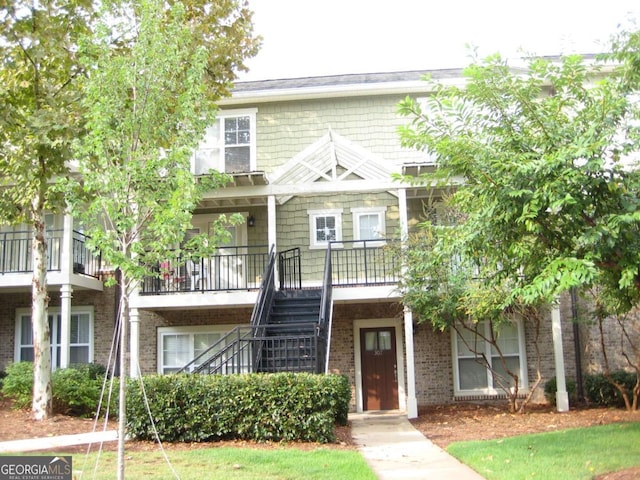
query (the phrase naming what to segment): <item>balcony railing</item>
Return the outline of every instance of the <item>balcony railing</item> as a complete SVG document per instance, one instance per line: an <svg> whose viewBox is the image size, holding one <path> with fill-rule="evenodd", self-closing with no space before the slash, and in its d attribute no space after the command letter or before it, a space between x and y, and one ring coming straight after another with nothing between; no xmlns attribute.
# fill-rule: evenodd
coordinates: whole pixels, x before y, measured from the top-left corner
<svg viewBox="0 0 640 480"><path fill-rule="evenodd" d="M268 245L248 246L226 247L213 256L200 258L179 257L173 261L160 262L154 269L155 274L144 279L141 288L141 295L154 295L185 292L202 292L244 290L259 289L262 280L262 276L269 261Z"/></svg>
<svg viewBox="0 0 640 480"><path fill-rule="evenodd" d="M32 273L32 232L28 231L0 232L0 274L23 273ZM100 257L95 255L86 248L86 237L83 233L73 231L73 272L92 276L97 278L100 268ZM63 230L47 230L46 234L47 248L47 271L61 271L61 255Z"/></svg>
<svg viewBox="0 0 640 480"><path fill-rule="evenodd" d="M333 286L358 286L391 285L398 282L399 276L400 261L394 247L397 242L393 240L370 240L330 242L329 247L331 258L331 277Z"/></svg>

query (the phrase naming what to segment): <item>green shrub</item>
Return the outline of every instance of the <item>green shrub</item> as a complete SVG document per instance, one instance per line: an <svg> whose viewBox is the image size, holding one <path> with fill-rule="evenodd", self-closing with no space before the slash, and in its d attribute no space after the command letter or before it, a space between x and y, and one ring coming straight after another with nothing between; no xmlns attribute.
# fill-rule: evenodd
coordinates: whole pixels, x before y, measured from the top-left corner
<svg viewBox="0 0 640 480"><path fill-rule="evenodd" d="M544 389L544 394L546 399L550 405L555 406L556 404L557 381L555 376L548 380L545 384ZM570 405L576 404L578 400L577 395L577 391L576 382L570 379L566 379L566 387L569 398Z"/></svg>
<svg viewBox="0 0 640 480"><path fill-rule="evenodd" d="M620 407L624 407L624 400L621 394L607 378L601 373L596 374L588 374L584 376L585 393L586 397L589 401L598 405ZM636 373L620 370L610 373L614 381L623 385L631 397L636 381Z"/></svg>
<svg viewBox="0 0 640 480"><path fill-rule="evenodd" d="M12 399L14 408L19 409L27 408L31 405L33 388L33 362L18 362L9 365L6 369L6 375L3 382L2 389L3 395Z"/></svg>
<svg viewBox="0 0 640 480"><path fill-rule="evenodd" d="M86 417L92 417L96 414L100 400L106 370L104 366L97 364L78 364L65 369L59 369L53 372L52 379L53 401L53 408L56 413ZM101 406L101 414L105 410L106 400Z"/></svg>
<svg viewBox="0 0 640 480"><path fill-rule="evenodd" d="M240 439L260 441L305 441L330 442L335 440L334 431L335 423L346 423L351 393L347 378L343 376L281 373L219 376L195 375L153 375L130 381L128 388L127 405L128 431L134 438L150 440L155 438L147 413L140 382L144 382L144 387L158 434L162 441L184 441L193 442L226 439Z"/></svg>

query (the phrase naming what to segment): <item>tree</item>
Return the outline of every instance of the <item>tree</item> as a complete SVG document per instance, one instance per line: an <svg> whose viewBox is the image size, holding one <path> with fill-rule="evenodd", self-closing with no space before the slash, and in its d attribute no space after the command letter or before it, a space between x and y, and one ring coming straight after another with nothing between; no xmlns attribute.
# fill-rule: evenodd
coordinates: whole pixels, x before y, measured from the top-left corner
<svg viewBox="0 0 640 480"><path fill-rule="evenodd" d="M84 50L92 65L83 101L87 111L87 132L76 145L80 176L67 182L66 187L74 211L82 220L91 238L91 247L101 252L103 260L120 271L120 395L119 408L120 442L118 451L119 479L124 477L125 391L127 371L126 353L129 316L129 297L145 276L154 274L153 267L165 260L181 256L173 248L181 243L203 189L213 188L224 181L224 176L213 174L206 178L195 178L190 172L190 158L205 129L215 118L216 102L228 93L237 68L242 68L242 60L256 52L256 39L252 38L251 13L237 1L168 3L159 0L134 0L108 3L93 37L87 38ZM215 246L215 237L201 240L200 245Z"/></svg>
<svg viewBox="0 0 640 480"><path fill-rule="evenodd" d="M482 61L477 60L463 72L467 82L464 87L433 84L433 93L421 103L408 97L398 106L401 114L410 117L410 123L399 130L403 145L427 151L435 157L438 167L435 173L418 181L451 183L463 177L464 182L451 197L451 205L466 217L456 232L458 254L478 265L490 265L490 286L508 285L507 295L487 299L492 309L505 311L514 303L533 305L555 301L558 295L572 287L596 287L610 312L624 312L635 306L640 298L640 225L639 172L626 163L628 154L638 150L638 113L631 94L637 89L637 81L623 69L586 64L581 56L566 56L556 61L535 57L528 59L526 68L513 68L496 54Z"/></svg>
<svg viewBox="0 0 640 480"><path fill-rule="evenodd" d="M472 259L462 255L460 245L466 238L458 236L463 232L459 225L435 225L428 221L420 223L418 231L410 235L400 253L405 267L400 285L403 296L403 302L417 314L419 323L430 322L434 329L439 331L452 330L456 333L458 347L475 357L476 361L491 372L491 387L503 391L511 412L523 413L541 380L538 335L542 316L545 310L542 305L528 305L518 301L505 302L513 286L508 280L496 280L496 270L479 258ZM536 367L536 379L532 384L526 397L521 403L519 399L522 382L519 369L509 363L508 357L511 351L505 351L502 336L506 329L519 320L533 331L534 363ZM486 345L491 348L491 355L487 354Z"/></svg>
<svg viewBox="0 0 640 480"><path fill-rule="evenodd" d="M33 271L32 292L32 322L34 353L34 383L32 413L36 420L46 419L52 411L50 336L48 321L47 268L47 246L44 215L45 211L57 213L64 209L64 198L52 187L54 177L65 175L68 170L68 161L72 158L71 143L82 131L80 96L83 77L83 71L78 58L78 38L87 32L93 15L91 2L73 1L62 4L45 0L40 2L0 2L0 105L0 176L0 209L2 221L11 224L25 223L32 228L31 266Z"/></svg>

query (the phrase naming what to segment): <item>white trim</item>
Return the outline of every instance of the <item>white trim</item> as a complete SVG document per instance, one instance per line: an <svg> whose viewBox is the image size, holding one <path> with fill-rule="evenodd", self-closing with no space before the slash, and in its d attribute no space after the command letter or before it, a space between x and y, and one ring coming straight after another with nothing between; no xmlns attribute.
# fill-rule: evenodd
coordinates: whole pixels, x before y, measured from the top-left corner
<svg viewBox="0 0 640 480"><path fill-rule="evenodd" d="M309 216L309 249L325 249L328 247L329 241L321 242L316 241L316 229L315 220L319 217L335 217L335 221L336 239L331 241L339 242L343 240L342 233L342 219L343 209L312 209L306 211ZM341 248L343 245L339 244L334 244L332 248Z"/></svg>
<svg viewBox="0 0 640 480"><path fill-rule="evenodd" d="M404 336L402 326L402 320L398 318L389 318L387 319L366 319L354 320L353 325L355 365L356 411L359 413L363 413L362 373L360 333L360 329L367 328L392 327L395 329L398 394L398 400L399 410L406 411L407 408L405 386L405 368L403 354L403 348Z"/></svg>
<svg viewBox="0 0 640 480"><path fill-rule="evenodd" d="M384 242L375 242L376 239L366 238L364 239L360 238L360 219L362 215L370 215L374 214L378 216L379 220L378 228L379 227L380 240L386 236L386 216L387 206L380 206L378 207L361 207L351 208L353 229L353 240L367 240L367 246L371 246L371 247L384 245Z"/></svg>
<svg viewBox="0 0 640 480"><path fill-rule="evenodd" d="M88 363L94 362L94 356L95 340L94 336L95 328L95 314L93 306L71 306L71 316L85 314L89 315L89 340ZM21 323L22 317L27 316L31 317L32 312L30 308L16 308L14 339L14 362L20 361L20 354L22 326ZM49 307L47 312L48 316L53 316L54 320L59 316L62 324L61 311L61 307ZM57 369L55 362L56 355L52 355L52 368ZM51 333L52 345L55 332L58 326L54 324L54 329ZM68 355L70 358L70 351Z"/></svg>
<svg viewBox="0 0 640 480"><path fill-rule="evenodd" d="M210 147L209 150L215 150L219 151L217 164L209 166L221 172L226 172L225 154L224 121L229 118L235 118L247 115L250 119L249 132L250 141L249 142L249 172L257 170L257 129L256 122L258 108L245 108L240 109L220 110L216 116L215 123L207 128L208 130L217 128L217 143L215 147ZM196 170L196 151L201 150L198 145L191 157L191 171L197 175L203 174L199 170ZM206 131L202 140L203 142L207 137Z"/></svg>
<svg viewBox="0 0 640 480"><path fill-rule="evenodd" d="M493 382L491 371L487 368L487 387L478 389L468 390L461 390L459 387L459 380L460 380L457 345L457 335L455 330L451 329L451 343L452 353L453 375L454 397L496 396L505 394L501 389L497 389L492 386ZM526 351L524 324L520 318L512 320L517 326L520 370L518 391L523 393L528 391L528 371ZM491 347L489 343L485 341L485 353L487 358L491 359ZM484 327L488 332L489 323L485 321Z"/></svg>

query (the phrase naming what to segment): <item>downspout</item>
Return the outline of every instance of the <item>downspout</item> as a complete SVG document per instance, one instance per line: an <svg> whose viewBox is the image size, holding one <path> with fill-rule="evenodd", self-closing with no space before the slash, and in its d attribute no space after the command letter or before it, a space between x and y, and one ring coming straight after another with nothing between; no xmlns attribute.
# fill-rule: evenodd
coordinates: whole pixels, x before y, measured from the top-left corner
<svg viewBox="0 0 640 480"><path fill-rule="evenodd" d="M577 292L575 286L570 290L571 296L572 320L573 324L574 346L575 353L576 373L576 386L577 400L581 402L584 401L584 391L582 369L582 357L581 352L580 331L578 322Z"/></svg>

